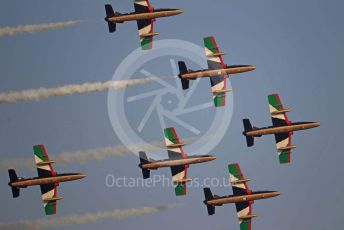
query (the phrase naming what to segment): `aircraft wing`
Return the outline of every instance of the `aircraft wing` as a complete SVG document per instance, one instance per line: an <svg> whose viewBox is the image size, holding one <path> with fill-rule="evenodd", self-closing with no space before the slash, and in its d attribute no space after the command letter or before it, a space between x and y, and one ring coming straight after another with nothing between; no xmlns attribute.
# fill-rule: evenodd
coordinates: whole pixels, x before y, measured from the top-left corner
<svg viewBox="0 0 344 230"><path fill-rule="evenodd" d="M186 185L187 173L188 165L180 166L173 166L171 167L172 179L172 183L173 181L176 196L186 195L187 189Z"/></svg>
<svg viewBox="0 0 344 230"><path fill-rule="evenodd" d="M186 155L182 148L183 145L186 145L180 141L174 128L172 127L170 128L165 128L164 130L165 142L166 146L168 149L168 155L170 159L186 158Z"/></svg>
<svg viewBox="0 0 344 230"><path fill-rule="evenodd" d="M168 149L168 153L169 159L176 159L185 158L187 157L185 153L182 148L184 144L180 141L174 128L165 128L164 130L165 142L166 146ZM171 169L172 177L172 181L175 186L175 192L177 196L186 194L186 187L187 171L188 165L184 165L186 166L172 166Z"/></svg>
<svg viewBox="0 0 344 230"><path fill-rule="evenodd" d="M152 47L154 33L153 31L153 27L154 19L150 19L146 20L137 20L137 23L140 40L141 48L144 50L151 49ZM153 9L150 4L148 0L134 0L134 3L135 13L146 13L153 12Z"/></svg>
<svg viewBox="0 0 344 230"><path fill-rule="evenodd" d="M44 203L44 208L46 216L47 215L52 215L56 214L56 210L57 200L54 199L57 198L57 185L55 184L44 184L40 186L42 197L42 199Z"/></svg>
<svg viewBox="0 0 344 230"><path fill-rule="evenodd" d="M56 176L57 175L52 166L53 161L50 161L46 151L44 145L37 145L33 147L34 151L34 156L38 174L39 179L40 178ZM57 200L53 199L57 197L57 185L53 183L54 184L46 184L40 185L41 192L42 196L42 199L44 203L44 207L46 215L49 215L56 214L56 201Z"/></svg>
<svg viewBox="0 0 344 230"><path fill-rule="evenodd" d="M236 164L230 164L228 165L229 173L229 178L232 185L233 193L233 195L244 195L251 194L251 190L249 190L249 189L246 182L250 180L249 179L245 179L241 171L239 164L235 163ZM236 208L237 212L237 217L239 221L240 229L243 230L250 230L251 228L252 212L252 206L253 202L248 201L246 202L239 202L235 203Z"/></svg>
<svg viewBox="0 0 344 230"><path fill-rule="evenodd" d="M287 132L285 133L280 133L274 134L275 138L277 151L278 151L279 161L281 164L286 163L290 163L291 159L291 149L296 147L297 146L293 146L291 143L292 132Z"/></svg>
<svg viewBox="0 0 344 230"><path fill-rule="evenodd" d="M278 94L272 94L268 96L269 105L269 109L271 114L273 126L283 126L291 124L286 113L290 110L284 108ZM278 133L273 136L275 136L276 146L278 152L279 160L280 163L290 163L290 159L291 149L297 147L291 144L291 140L292 132L287 132L285 133Z"/></svg>
<svg viewBox="0 0 344 230"><path fill-rule="evenodd" d="M207 58L208 68L208 69L212 70L213 69L219 69L226 68L226 63L225 65L221 56L224 54L220 52L217 45L214 36L209 36L211 37L205 37L204 40L205 53ZM213 96L214 104L216 107L225 106L226 86L227 75L218 75L216 76L210 77L211 89Z"/></svg>
<svg viewBox="0 0 344 230"><path fill-rule="evenodd" d="M286 112L289 112L289 110L284 108L278 94L270 94L272 95L268 95L269 108L272 119L273 126L283 126L287 125L291 123L288 118Z"/></svg>

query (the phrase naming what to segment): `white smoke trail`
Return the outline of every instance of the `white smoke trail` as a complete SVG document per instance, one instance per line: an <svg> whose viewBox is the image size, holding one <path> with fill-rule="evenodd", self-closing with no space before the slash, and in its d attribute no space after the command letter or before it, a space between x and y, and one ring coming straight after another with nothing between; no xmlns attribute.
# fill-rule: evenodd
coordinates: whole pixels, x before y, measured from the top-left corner
<svg viewBox="0 0 344 230"><path fill-rule="evenodd" d="M0 28L0 37L11 36L24 33L35 33L37 32L50 30L62 28L69 26L72 26L78 24L82 22L82 20L69 20L71 21L66 21L51 23L40 24L28 25L19 25L15 27L6 27Z"/></svg>
<svg viewBox="0 0 344 230"><path fill-rule="evenodd" d="M129 148L137 152L142 150L147 151L153 151L158 150L165 147L165 143L161 141L152 141L147 143L138 143L129 147L123 145L119 145L111 147L99 148L85 150L81 150L72 152L65 152L58 154L49 154L49 158L56 161L60 167L61 166L71 163L76 164L85 164L90 161L94 160L99 161L103 160L109 157L119 157L127 155L132 154ZM14 159L9 159L0 161L0 171L4 171L10 168L19 169L35 169L34 164L33 158L18 158ZM206 141L206 136L197 136L193 137L190 137L184 140L187 142L199 139L205 139Z"/></svg>
<svg viewBox="0 0 344 230"><path fill-rule="evenodd" d="M164 205L152 207L134 208L123 210L117 210L106 212L101 212L81 214L77 214L65 216L54 218L45 218L33 220L22 220L16 223L0 223L0 230L15 229L25 229L36 230L54 228L65 226L78 225L89 223L95 223L103 220L112 219L118 219L118 220L135 216L139 216L151 214L163 211L181 206L181 203L176 205Z"/></svg>
<svg viewBox="0 0 344 230"><path fill-rule="evenodd" d="M59 96L63 96L77 94L82 94L100 91L111 89L120 89L148 83L158 79L154 77L150 77L148 78L136 79L117 81L110 81L102 82L88 83L68 85L63 86L54 88L43 88L31 89L19 91L12 91L0 93L0 104L9 103L15 103L21 101L39 101L50 97Z"/></svg>
<svg viewBox="0 0 344 230"><path fill-rule="evenodd" d="M70 163L75 163L84 164L92 160L96 160L99 161L109 157L118 157L126 155L131 154L131 152L126 146L122 145L112 146L114 147L97 148L93 149L76 151L72 152L65 152L58 154L49 154L49 158L58 162L59 166ZM20 159L16 159L2 160L0 163L0 170L6 170L10 168L19 169L34 169L33 165L34 165L32 158L26 158ZM157 150L164 147L164 143L157 141L153 141L149 143L139 143L130 147L133 149L137 149L137 152L141 150L150 151Z"/></svg>

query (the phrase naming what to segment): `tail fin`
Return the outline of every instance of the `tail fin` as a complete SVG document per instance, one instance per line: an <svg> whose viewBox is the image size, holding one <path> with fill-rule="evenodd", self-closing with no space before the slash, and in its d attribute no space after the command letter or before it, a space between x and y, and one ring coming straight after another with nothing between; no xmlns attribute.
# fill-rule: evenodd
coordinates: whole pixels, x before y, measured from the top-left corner
<svg viewBox="0 0 344 230"><path fill-rule="evenodd" d="M244 131L244 135L246 136L247 146L250 147L254 145L254 137L250 136L247 136L245 133L249 131L253 130L253 128L251 124L249 119L243 119Z"/></svg>
<svg viewBox="0 0 344 230"><path fill-rule="evenodd" d="M208 205L207 202L208 201L213 199L214 198L210 189L211 188L206 188L208 187L204 188L205 201L203 202L205 203L207 207L208 215L213 215L215 212L215 206L211 205Z"/></svg>
<svg viewBox="0 0 344 230"><path fill-rule="evenodd" d="M179 61L178 64L180 74L178 75L181 76L183 74L188 73L188 71L186 65L184 61ZM182 85L183 90L188 89L189 87L189 81L190 80L186 79L180 77Z"/></svg>
<svg viewBox="0 0 344 230"><path fill-rule="evenodd" d="M108 21L108 19L115 16L116 15L111 5L110 4L106 4L105 6L106 16L105 20L106 20L108 24L109 32L111 33L116 31L116 24Z"/></svg>
<svg viewBox="0 0 344 230"><path fill-rule="evenodd" d="M139 167L141 167L144 180L145 179L146 179L150 177L150 170L148 169L146 169L142 167L143 165L144 164L149 162L149 161L145 152L144 151L140 151L139 154L140 159L140 163Z"/></svg>
<svg viewBox="0 0 344 230"><path fill-rule="evenodd" d="M9 185L11 186L13 198L19 197L20 193L20 189L16 187L12 187L11 183L14 182L18 181L18 178L16 173L14 169L9 169L8 171L10 180Z"/></svg>

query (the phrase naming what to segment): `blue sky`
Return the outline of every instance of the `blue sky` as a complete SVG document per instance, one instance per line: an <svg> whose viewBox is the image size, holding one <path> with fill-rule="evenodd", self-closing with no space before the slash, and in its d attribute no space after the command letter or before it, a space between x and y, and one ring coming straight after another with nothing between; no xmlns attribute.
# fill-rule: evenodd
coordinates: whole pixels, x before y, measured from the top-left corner
<svg viewBox="0 0 344 230"><path fill-rule="evenodd" d="M343 122L342 98L344 47L344 32L342 28L344 3L340 1L279 1L265 0L257 2L233 1L155 1L150 2L155 7L178 8L184 10L184 14L156 21L155 28L160 34L155 40L178 39L201 45L203 36L214 35L222 51L228 54L223 58L227 64L252 64L257 66L256 71L235 76L231 80L233 90L234 109L231 125L218 145L210 152L219 158L207 164L190 167L190 177L227 177L226 165L231 162L238 162L246 176L254 180L249 184L252 190L279 190L283 195L274 199L254 202L253 210L258 216L253 223L253 229L322 229L337 228L341 227L344 185L340 177L344 173L342 148ZM86 21L79 25L58 30L0 38L0 92L41 87L54 87L69 84L110 80L119 64L139 45L135 21L119 25L116 34L109 34L104 20L104 1L77 0L73 1L15 1L0 2L0 27L80 19ZM107 188L105 184L106 174L139 178L142 174L137 166L138 158L133 154L119 158L109 158L103 161L93 161L83 165L77 163L61 168L58 163L54 166L58 172L84 172L89 175L84 181L61 184L58 193L66 198L58 204L58 215L63 216L72 214L165 204L184 203L183 207L147 216L130 218L119 221L110 220L92 224L68 227L64 229L107 229L111 228L132 229L137 228L150 229L210 229L239 229L235 215L234 204L217 208L217 214L208 218L204 204L202 188L190 188L186 197L175 197L171 188ZM118 145L120 142L111 125L108 113L108 92L92 93L92 94L53 98L39 102L28 102L0 106L0 143L2 151L0 160L33 157L32 145L42 143L46 145L48 152L55 153ZM285 106L292 109L289 118L293 121L319 121L322 125L316 129L295 133L292 142L298 146L293 152L291 165L278 165L273 136L267 136L257 139L254 147L248 149L242 134L242 118L249 117L257 127L271 125L267 104L267 94L278 92ZM7 172L2 170L0 180L0 222L14 222L20 219L34 219L43 217L39 187L34 187L23 190L20 199L11 199ZM168 59L163 58L147 64L147 68L157 74L170 74ZM149 129L144 133L145 140L163 140L159 124L152 118ZM126 111L134 125L146 108L143 104L138 107L127 105ZM214 119L211 112L201 112L185 119L192 119L195 126L204 127L204 120ZM131 1L112 2L118 12L128 12L134 10ZM209 93L209 81L204 78L199 87L205 93L194 98L194 103L202 102ZM25 177L36 176L35 170L19 169L18 174ZM231 189L217 187L212 191L219 195L231 194ZM143 92L152 89L152 85L139 86L137 90ZM170 175L168 168L152 173ZM190 133L180 130L179 137L190 137Z"/></svg>

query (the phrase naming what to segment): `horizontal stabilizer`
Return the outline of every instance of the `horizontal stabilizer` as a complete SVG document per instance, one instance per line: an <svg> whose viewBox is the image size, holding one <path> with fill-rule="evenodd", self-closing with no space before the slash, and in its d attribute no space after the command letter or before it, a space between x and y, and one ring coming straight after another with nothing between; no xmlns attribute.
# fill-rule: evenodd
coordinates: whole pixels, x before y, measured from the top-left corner
<svg viewBox="0 0 344 230"><path fill-rule="evenodd" d="M245 132L250 131L253 129L253 128L249 119L243 119L244 130Z"/></svg>
<svg viewBox="0 0 344 230"><path fill-rule="evenodd" d="M14 182L18 181L18 178L16 173L14 169L9 169L8 172L9 174L10 182Z"/></svg>
<svg viewBox="0 0 344 230"><path fill-rule="evenodd" d="M116 31L116 24L111 22L108 22L108 28L110 33L112 33Z"/></svg>
<svg viewBox="0 0 344 230"><path fill-rule="evenodd" d="M149 163L148 157L147 156L145 152L144 151L140 151L139 153L140 161L141 164L148 163Z"/></svg>
<svg viewBox="0 0 344 230"><path fill-rule="evenodd" d="M245 215L241 216L238 217L239 220L250 219L257 217L257 215L253 214L249 215Z"/></svg>
<svg viewBox="0 0 344 230"><path fill-rule="evenodd" d="M211 188L206 188L208 187L204 188L204 193L206 201L210 200L214 198L210 189Z"/></svg>
<svg viewBox="0 0 344 230"><path fill-rule="evenodd" d="M117 12L115 13L111 5L110 4L106 4L105 6L106 16L105 20L107 21L108 25L109 32L112 33L116 31L116 24L112 22L109 21L109 18L113 17L119 14Z"/></svg>
<svg viewBox="0 0 344 230"><path fill-rule="evenodd" d="M215 206L211 205L207 205L207 209L208 215L212 215L215 214Z"/></svg>
<svg viewBox="0 0 344 230"><path fill-rule="evenodd" d="M246 136L246 138L247 146L250 147L254 145L254 137L248 136Z"/></svg>
<svg viewBox="0 0 344 230"><path fill-rule="evenodd" d="M188 89L189 87L189 80L187 79L181 78L182 88L184 90Z"/></svg>
<svg viewBox="0 0 344 230"><path fill-rule="evenodd" d="M115 13L111 5L110 4L106 4L105 6L106 16L108 18L115 16Z"/></svg>
<svg viewBox="0 0 344 230"><path fill-rule="evenodd" d="M141 167L142 171L143 178L146 179L150 177L150 170L148 169L143 168L142 166L145 164L150 162L147 157L146 153L144 151L140 151L139 153L140 161L139 167Z"/></svg>
<svg viewBox="0 0 344 230"><path fill-rule="evenodd" d="M246 137L247 146L250 147L254 145L254 137L250 136L248 136L247 137L246 132L253 130L253 128L249 119L243 119L244 131L244 133L243 133Z"/></svg>
<svg viewBox="0 0 344 230"><path fill-rule="evenodd" d="M146 169L142 169L143 179L151 178L150 177L150 170Z"/></svg>
<svg viewBox="0 0 344 230"><path fill-rule="evenodd" d="M16 187L12 187L11 190L12 188L12 192L13 198L16 198L20 196L20 189Z"/></svg>
<svg viewBox="0 0 344 230"><path fill-rule="evenodd" d="M14 169L9 169L8 171L10 180L9 185L10 187L11 185L11 187L13 198L19 197L20 193L20 189L16 187L12 187L11 184L13 182L15 182L19 180L16 173Z"/></svg>
<svg viewBox="0 0 344 230"><path fill-rule="evenodd" d="M208 206L207 201L214 199L214 197L210 189L211 188L206 188L202 189L204 190L205 201L203 202L206 204L207 208L208 215L213 215L215 212L215 206L211 205L209 205Z"/></svg>
<svg viewBox="0 0 344 230"><path fill-rule="evenodd" d="M189 88L189 80L181 77L183 76L181 75L188 73L187 67L184 61L178 61L179 72L179 76L181 80L182 85L182 89L185 90Z"/></svg>

